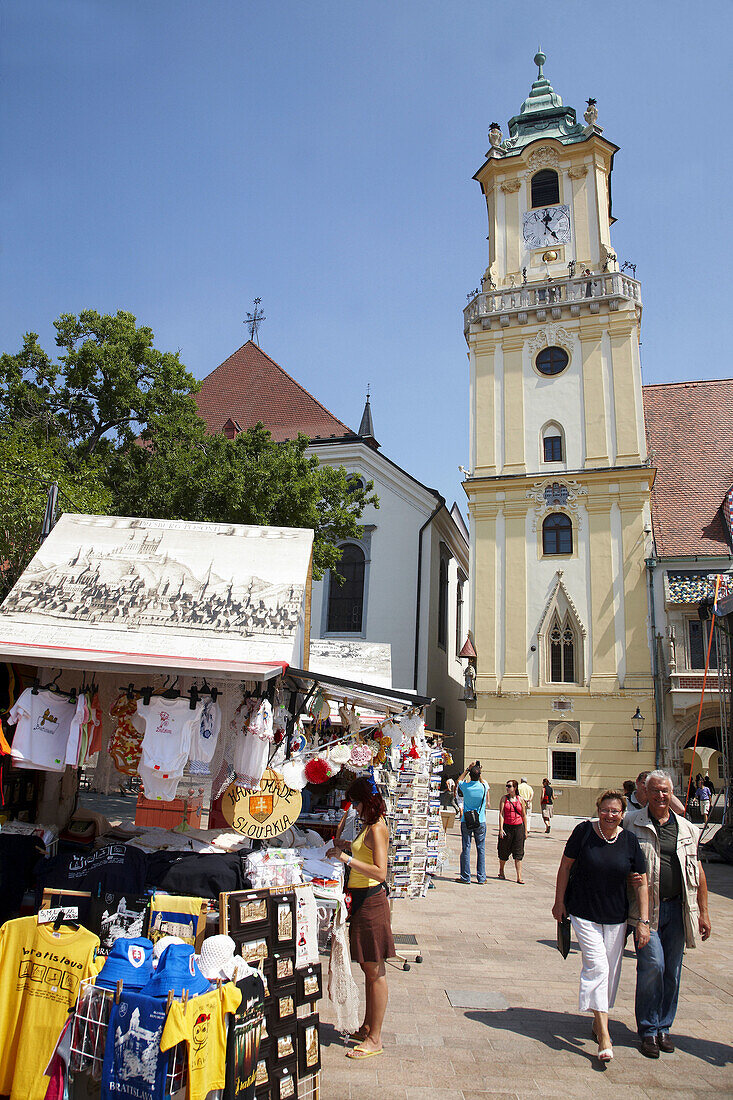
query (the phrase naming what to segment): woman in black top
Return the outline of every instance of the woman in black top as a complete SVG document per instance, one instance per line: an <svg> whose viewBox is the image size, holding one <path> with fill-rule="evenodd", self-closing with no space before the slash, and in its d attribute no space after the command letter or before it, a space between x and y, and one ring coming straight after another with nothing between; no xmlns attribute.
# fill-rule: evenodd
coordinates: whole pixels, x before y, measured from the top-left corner
<svg viewBox="0 0 733 1100"><path fill-rule="evenodd" d="M614 790L607 790L597 799L598 819L581 823L574 830L566 844L557 875L555 902L552 911L556 921L569 916L581 950L582 962L580 981L579 1010L594 1013L593 1034L598 1043L598 1057L600 1062L610 1062L613 1052L608 1027L608 1012L613 1006L619 982L628 911L627 881L631 883L636 893L641 917L636 933L638 946L643 948L649 940L648 895L645 857L635 836L620 827L627 803L624 795Z"/></svg>

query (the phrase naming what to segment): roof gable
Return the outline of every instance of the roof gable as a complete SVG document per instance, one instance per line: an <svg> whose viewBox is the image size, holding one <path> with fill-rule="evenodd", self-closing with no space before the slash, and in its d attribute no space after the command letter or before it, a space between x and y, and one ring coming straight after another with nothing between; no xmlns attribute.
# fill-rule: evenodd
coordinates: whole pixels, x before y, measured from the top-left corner
<svg viewBox="0 0 733 1100"><path fill-rule="evenodd" d="M311 439L352 437L354 433L254 343L250 339L203 380L195 399L199 413L211 433L222 432L227 422L233 422L243 431L262 422L277 442L296 438L300 431Z"/></svg>
<svg viewBox="0 0 733 1100"><path fill-rule="evenodd" d="M724 520L723 507L726 495L733 484L733 378L644 386L643 391L647 441L652 465L658 468L652 491L652 518L657 554L661 557L683 556L696 554L725 555L730 553L730 540Z"/></svg>

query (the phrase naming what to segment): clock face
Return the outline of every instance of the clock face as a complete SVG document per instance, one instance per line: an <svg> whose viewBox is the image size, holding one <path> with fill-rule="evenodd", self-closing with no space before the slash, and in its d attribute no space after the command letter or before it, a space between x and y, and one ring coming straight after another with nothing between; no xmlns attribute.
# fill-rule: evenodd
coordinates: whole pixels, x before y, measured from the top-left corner
<svg viewBox="0 0 733 1100"><path fill-rule="evenodd" d="M523 217L523 236L526 246L531 249L569 243L571 239L570 208L566 204L551 207L535 209L525 213Z"/></svg>

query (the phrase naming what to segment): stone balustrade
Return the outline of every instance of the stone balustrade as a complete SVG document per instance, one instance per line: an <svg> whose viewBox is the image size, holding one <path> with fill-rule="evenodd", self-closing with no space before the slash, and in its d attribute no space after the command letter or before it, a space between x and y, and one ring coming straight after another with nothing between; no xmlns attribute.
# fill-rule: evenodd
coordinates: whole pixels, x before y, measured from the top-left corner
<svg viewBox="0 0 733 1100"><path fill-rule="evenodd" d="M638 281L619 271L547 280L515 287L485 291L475 295L464 309L465 328L475 324L488 329L497 323L506 328L516 316L516 323L522 324L580 316L581 312L599 313L603 304L611 311L632 306L641 311L641 287Z"/></svg>

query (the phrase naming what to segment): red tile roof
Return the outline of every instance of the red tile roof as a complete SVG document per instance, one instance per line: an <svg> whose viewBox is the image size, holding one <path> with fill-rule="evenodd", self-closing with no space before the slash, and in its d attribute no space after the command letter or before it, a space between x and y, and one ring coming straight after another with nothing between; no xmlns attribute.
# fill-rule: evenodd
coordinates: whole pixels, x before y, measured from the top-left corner
<svg viewBox="0 0 733 1100"><path fill-rule="evenodd" d="M730 553L730 545L721 508L726 494L733 484L733 379L648 385L643 388L647 441L652 464L658 470L652 492L652 520L657 553L661 557L702 554L711 555Z"/></svg>
<svg viewBox="0 0 733 1100"><path fill-rule="evenodd" d="M313 439L352 436L353 432L332 414L250 339L204 379L195 398L199 412L210 432L221 432L229 419L244 430L262 422L276 441L296 438L299 431Z"/></svg>

